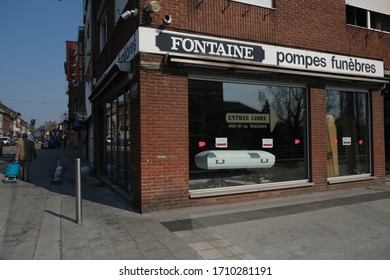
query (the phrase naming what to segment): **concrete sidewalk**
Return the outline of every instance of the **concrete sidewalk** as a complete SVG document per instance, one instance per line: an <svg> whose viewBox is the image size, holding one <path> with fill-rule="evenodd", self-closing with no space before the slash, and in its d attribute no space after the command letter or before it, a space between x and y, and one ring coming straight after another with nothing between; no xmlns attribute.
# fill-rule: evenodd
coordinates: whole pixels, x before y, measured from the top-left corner
<svg viewBox="0 0 390 280"><path fill-rule="evenodd" d="M38 150L38 160L33 161L31 183L20 181L16 184L5 184L0 181L0 259L41 259L54 260L115 259L152 260L228 259L267 259L271 260L298 259L390 259L390 186L383 185L372 188L357 188L306 194L234 204L160 211L140 215L133 211L119 195L96 178L83 174L82 179L82 223L76 224L75 177L74 163L79 154L70 147L66 150ZM61 180L56 183L52 180L58 164L62 165ZM0 171L4 172L6 162L0 162Z"/></svg>
<svg viewBox="0 0 390 280"><path fill-rule="evenodd" d="M82 174L82 223L76 224L76 213L74 168L75 160L78 156L78 152L69 148L65 150L39 150L37 160L33 161L30 184L19 180L17 184L9 184L0 183L0 259L40 259L51 260L66 259L70 260L103 259L200 259L199 254L182 240L157 221L146 215L141 215L131 210L121 197L94 177ZM51 181L58 162L62 162L63 168L61 181L55 184ZM0 165L3 174L6 163Z"/></svg>

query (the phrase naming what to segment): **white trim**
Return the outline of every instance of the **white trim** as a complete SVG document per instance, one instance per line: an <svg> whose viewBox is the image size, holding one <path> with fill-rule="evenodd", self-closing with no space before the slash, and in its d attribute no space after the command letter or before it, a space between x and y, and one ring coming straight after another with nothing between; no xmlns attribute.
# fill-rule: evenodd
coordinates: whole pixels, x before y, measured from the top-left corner
<svg viewBox="0 0 390 280"><path fill-rule="evenodd" d="M172 63L173 62L181 63L185 64L202 66L217 67L227 68L232 69L245 71L259 71L273 73L281 73L286 74L308 76L325 78L345 80L358 81L362 82L383 83L388 83L389 81L384 79L352 76L341 75L335 74L330 74L318 72L313 72L296 70L292 70L279 67L272 67L260 66L248 64L240 64L225 62L220 62L214 58L207 58L207 60L189 59L174 56L170 59Z"/></svg>
<svg viewBox="0 0 390 280"><path fill-rule="evenodd" d="M358 175L351 175L347 176L331 177L327 178L328 185L329 184L333 184L350 182L366 180L372 180L376 178L370 174L360 174Z"/></svg>
<svg viewBox="0 0 390 280"><path fill-rule="evenodd" d="M370 11L372 11L383 14L390 15L390 1L388 0L346 0L345 2L346 4L351 6L361 8Z"/></svg>
<svg viewBox="0 0 390 280"><path fill-rule="evenodd" d="M291 181L271 183L253 185L249 185L232 187L212 188L208 189L196 190L190 190L190 198L197 198L215 196L236 194L240 194L245 193L267 191L272 190L293 188L304 187L310 187L314 185L307 180L298 180L296 181Z"/></svg>
<svg viewBox="0 0 390 280"><path fill-rule="evenodd" d="M365 88L347 87L328 86L327 86L325 88L326 90L335 91L342 91L353 92L364 93L369 94L370 92L369 90Z"/></svg>
<svg viewBox="0 0 390 280"><path fill-rule="evenodd" d="M238 2L251 5L256 6L273 9L274 7L274 1L272 0L230 0L233 2Z"/></svg>

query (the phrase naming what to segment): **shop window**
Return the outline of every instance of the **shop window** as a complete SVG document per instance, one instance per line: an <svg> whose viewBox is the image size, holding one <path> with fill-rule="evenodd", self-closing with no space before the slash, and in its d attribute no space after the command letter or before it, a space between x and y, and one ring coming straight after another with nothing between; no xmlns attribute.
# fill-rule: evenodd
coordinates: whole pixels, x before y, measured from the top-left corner
<svg viewBox="0 0 390 280"><path fill-rule="evenodd" d="M131 177L132 173L131 148L130 150L131 144L131 132L130 127L131 123L130 121L131 117L130 113L131 106L130 108L131 92L130 90L125 93L125 108L124 108L126 116L125 120L124 139L125 154L126 168L126 187L127 191L131 192Z"/></svg>
<svg viewBox="0 0 390 280"><path fill-rule="evenodd" d="M112 131L112 120L111 122L112 115L111 108L112 110L111 102L107 102L105 105L105 133L104 144L105 142L104 172L105 176L111 179L112 177L113 154L113 151L112 146L114 142L114 138L113 137L114 135Z"/></svg>
<svg viewBox="0 0 390 280"><path fill-rule="evenodd" d="M190 190L195 190L213 188L255 185L265 185L269 183L298 180L306 180L308 176L307 144L306 137L307 130L306 117L306 88L302 87L267 85L196 80L189 80L189 135L190 139L189 148Z"/></svg>
<svg viewBox="0 0 390 280"><path fill-rule="evenodd" d="M130 168L131 164L130 135L130 92L127 91L116 98L106 103L105 110L105 142L104 175L118 186L126 191L130 191L131 172Z"/></svg>
<svg viewBox="0 0 390 280"><path fill-rule="evenodd" d="M126 111L124 99L125 96L123 94L118 97L117 102L117 116L118 120L117 137L118 141L117 145L118 163L118 184L121 186L126 187L126 162L125 151L126 145L125 147L126 135Z"/></svg>
<svg viewBox="0 0 390 280"><path fill-rule="evenodd" d="M327 155L327 169L328 177L346 176L351 175L366 174L370 174L370 156L369 117L368 93L364 92L343 91L335 90L327 90L326 101L327 112L326 116L327 130L327 144L328 148Z"/></svg>
<svg viewBox="0 0 390 280"><path fill-rule="evenodd" d="M117 123L118 116L117 105L117 101L116 99L106 104L106 129L105 127L106 132L105 143L106 143L105 154L105 175L111 180L116 183L118 183L118 174L119 170L118 155L118 121Z"/></svg>

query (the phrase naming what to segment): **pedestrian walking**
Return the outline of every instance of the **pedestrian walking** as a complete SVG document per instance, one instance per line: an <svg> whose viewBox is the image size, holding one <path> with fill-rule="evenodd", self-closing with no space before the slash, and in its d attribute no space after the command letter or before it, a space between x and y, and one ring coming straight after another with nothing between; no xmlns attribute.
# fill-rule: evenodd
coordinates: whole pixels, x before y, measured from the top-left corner
<svg viewBox="0 0 390 280"><path fill-rule="evenodd" d="M27 139L27 134L23 133L21 138L18 140L17 145L17 152L16 150L15 160L20 162L21 174L21 179L27 182L29 181L31 162L34 159L36 159L37 155L35 147L34 142L31 141Z"/></svg>
<svg viewBox="0 0 390 280"><path fill-rule="evenodd" d="M57 148L60 149L61 147L62 142L62 138L59 136L55 137L57 138Z"/></svg>
<svg viewBox="0 0 390 280"><path fill-rule="evenodd" d="M66 133L64 133L62 137L63 147L64 151L66 149L66 145L67 145L68 138Z"/></svg>

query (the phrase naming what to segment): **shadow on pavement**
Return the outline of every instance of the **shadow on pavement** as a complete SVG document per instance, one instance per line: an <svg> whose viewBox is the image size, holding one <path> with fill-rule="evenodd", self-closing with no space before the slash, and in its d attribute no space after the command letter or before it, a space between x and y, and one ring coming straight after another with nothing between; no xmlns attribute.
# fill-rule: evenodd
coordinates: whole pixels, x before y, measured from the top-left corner
<svg viewBox="0 0 390 280"><path fill-rule="evenodd" d="M36 144L37 152L37 159L32 161L30 175L30 183L20 180L14 185L28 185L32 187L41 187L58 194L75 197L75 159L79 157L79 151L70 147L66 149L42 149ZM81 174L81 186L82 200L100 204L137 213L139 213L130 207L130 203L117 193L113 189L97 178L86 174ZM7 165L14 160L16 147L9 147L0 157L0 176L6 178L4 176ZM63 167L60 182L54 182L53 179L56 168L60 161ZM68 219L60 214L50 212L50 214L56 215ZM88 165L82 161L81 166ZM4 183L0 181L0 187Z"/></svg>

